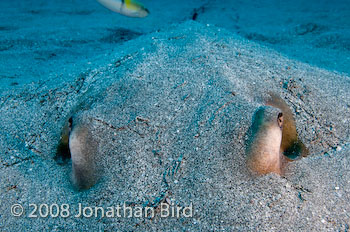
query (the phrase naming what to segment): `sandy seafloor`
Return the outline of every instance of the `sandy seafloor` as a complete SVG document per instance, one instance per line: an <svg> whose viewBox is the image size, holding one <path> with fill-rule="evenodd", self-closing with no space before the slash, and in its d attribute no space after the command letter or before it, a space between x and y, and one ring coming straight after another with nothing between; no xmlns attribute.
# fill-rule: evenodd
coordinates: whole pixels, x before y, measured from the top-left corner
<svg viewBox="0 0 350 232"><path fill-rule="evenodd" d="M143 1L152 13L145 19L127 18L107 10L94 1L18 1L0 1L0 129L0 231L349 231L350 227L350 123L350 1L308 1L218 1ZM289 164L283 177L273 174L260 177L252 177L245 166L247 133L255 110L264 103L263 99L269 90L281 96L292 109L300 138L309 149L311 155ZM96 154L101 171L98 183L87 191L75 191L70 180L71 161L57 162L55 154L62 127L74 108L74 122L88 128L93 139L98 144ZM74 218L78 205L107 207L125 204L132 206L151 206L158 209L162 201L181 207L193 204L194 214L191 218L161 218L158 212L154 218L110 218L104 217ZM70 204L72 215L66 218L61 217L29 218L31 208L29 204ZM12 204L22 204L25 211L19 218L10 214Z"/></svg>

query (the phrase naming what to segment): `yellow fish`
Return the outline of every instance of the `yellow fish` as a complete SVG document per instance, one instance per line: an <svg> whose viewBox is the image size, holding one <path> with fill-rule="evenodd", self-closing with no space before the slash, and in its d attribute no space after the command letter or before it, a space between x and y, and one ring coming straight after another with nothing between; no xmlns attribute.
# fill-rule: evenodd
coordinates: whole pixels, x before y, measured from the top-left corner
<svg viewBox="0 0 350 232"><path fill-rule="evenodd" d="M136 17L141 18L146 17L149 13L148 9L147 9L140 3L136 1L132 0L97 0L98 2L107 8L113 11L129 17Z"/></svg>

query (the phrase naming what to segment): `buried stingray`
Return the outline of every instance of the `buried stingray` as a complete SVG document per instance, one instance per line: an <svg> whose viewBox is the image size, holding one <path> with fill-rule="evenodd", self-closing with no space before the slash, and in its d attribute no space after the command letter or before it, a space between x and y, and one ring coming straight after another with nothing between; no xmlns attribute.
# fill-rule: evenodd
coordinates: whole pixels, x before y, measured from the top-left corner
<svg viewBox="0 0 350 232"><path fill-rule="evenodd" d="M247 160L247 165L252 172L258 174L267 174L272 172L283 176L283 169L288 161L307 155L308 151L298 137L292 112L286 103L279 97L271 93L269 98L266 102L266 106L261 107L255 112L250 132L247 150L248 155ZM87 119L81 118L78 113L76 116L72 117L68 120L62 132L60 144L58 148L61 150L70 152L72 161L72 181L75 187L79 189L86 189L91 187L98 181L99 175L97 155L97 149L98 143L92 135L90 128L88 126Z"/></svg>
<svg viewBox="0 0 350 232"><path fill-rule="evenodd" d="M249 133L249 138L247 150L247 166L253 173L261 175L271 173L275 173L280 175L284 175L284 168L289 161L295 160L300 157L308 155L308 150L300 140L297 133L294 118L292 112L288 106L279 96L270 93L269 99L266 102L266 106L259 107L253 117L253 121Z"/></svg>

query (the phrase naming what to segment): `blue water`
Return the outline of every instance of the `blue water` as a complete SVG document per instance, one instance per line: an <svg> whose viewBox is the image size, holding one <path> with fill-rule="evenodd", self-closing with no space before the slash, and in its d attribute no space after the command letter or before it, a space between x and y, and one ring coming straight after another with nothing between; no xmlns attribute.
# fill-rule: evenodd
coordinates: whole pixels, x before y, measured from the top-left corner
<svg viewBox="0 0 350 232"><path fill-rule="evenodd" d="M246 1L239 0L223 1L186 1L146 0L142 1L151 13L148 17L140 19L136 18L129 18L110 11L93 0L75 0L71 1L43 0L32 1L24 0L1 0L0 7L0 89L15 88L20 88L26 83L41 81L52 79L63 81L76 76L84 70L93 69L96 64L96 56L111 53L119 53L118 46L126 41L131 40L143 34L165 29L170 25L193 19L201 23L216 25L255 42L261 43L297 60L330 70L350 74L350 0L322 1L310 1L294 0L280 1L276 0Z"/></svg>

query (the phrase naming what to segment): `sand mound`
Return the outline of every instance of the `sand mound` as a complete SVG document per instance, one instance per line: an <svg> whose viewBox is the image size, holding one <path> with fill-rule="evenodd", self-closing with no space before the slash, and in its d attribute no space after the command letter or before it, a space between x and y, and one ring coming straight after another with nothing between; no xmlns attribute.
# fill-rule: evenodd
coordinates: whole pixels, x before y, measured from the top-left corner
<svg viewBox="0 0 350 232"><path fill-rule="evenodd" d="M0 139L1 158L0 175L0 225L1 229L66 231L71 230L131 230L196 231L219 230L267 230L272 231L293 230L345 230L349 228L349 168L349 121L350 111L349 78L288 59L266 48L214 27L208 27L195 22L186 22L160 32L144 35L126 43L124 52L104 57L105 65L81 74L75 81L64 83L51 90L33 83L26 92L7 94L2 97L0 108L1 123L0 127L3 134ZM245 165L245 139L254 111L263 103L262 99L268 91L273 91L285 99L295 116L300 137L310 151L309 156L290 165L287 176L281 177L273 174L257 178L250 177ZM77 109L75 115L76 122L87 126L99 144L97 153L102 171L100 180L92 189L80 192L74 190L69 179L70 163L58 164L54 158L61 128L73 109ZM85 218L74 217L78 210L78 203L92 207L106 207L126 204L131 207L152 207L157 210L154 218L95 217ZM33 218L28 217L33 208L30 204L55 204L70 204L71 214L68 218L57 217ZM193 205L193 217L162 218L158 209L163 202L183 207ZM25 214L18 218L11 215L10 207L16 203L23 204Z"/></svg>

